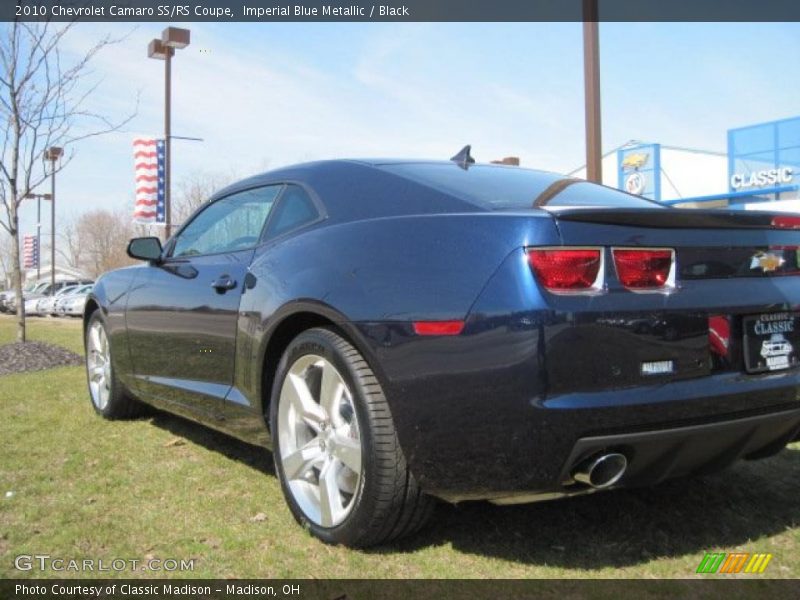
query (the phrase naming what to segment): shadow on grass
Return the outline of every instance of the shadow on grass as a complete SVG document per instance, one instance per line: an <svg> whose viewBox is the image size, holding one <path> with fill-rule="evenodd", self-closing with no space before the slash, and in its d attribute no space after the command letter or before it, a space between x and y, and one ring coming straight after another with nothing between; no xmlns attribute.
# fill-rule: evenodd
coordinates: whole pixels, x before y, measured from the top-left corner
<svg viewBox="0 0 800 600"><path fill-rule="evenodd" d="M750 551L767 551L760 539L800 525L800 479L796 475L800 469L800 449L790 448L769 459L739 463L713 476L672 480L650 488L618 490L559 501L504 507L481 503L468 503L453 507L441 507L434 526L417 537L379 551L411 551L424 546L448 544L459 551L522 563L586 569L631 566L657 559L696 555L698 563L703 554L716 548L741 545Z"/></svg>
<svg viewBox="0 0 800 600"><path fill-rule="evenodd" d="M152 424L171 433L176 436L184 438L209 450L220 453L228 458L242 463L266 475L275 476L271 453L261 447L252 445L217 431L175 415L154 410L150 418Z"/></svg>
<svg viewBox="0 0 800 600"><path fill-rule="evenodd" d="M429 526L415 536L395 544L366 551L375 554L402 554L433 546L450 545L455 551L526 564L595 570L636 565L660 558L697 557L698 563L703 553L722 547L745 546L748 551L767 551L759 539L800 525L800 448L794 446L771 458L758 461L740 461L731 468L711 476L673 480L651 488L618 490L558 501L514 506L497 506L481 502L470 502L455 506L440 504ZM158 413L152 420L154 425L249 466L263 474L275 477L271 453L179 417Z"/></svg>

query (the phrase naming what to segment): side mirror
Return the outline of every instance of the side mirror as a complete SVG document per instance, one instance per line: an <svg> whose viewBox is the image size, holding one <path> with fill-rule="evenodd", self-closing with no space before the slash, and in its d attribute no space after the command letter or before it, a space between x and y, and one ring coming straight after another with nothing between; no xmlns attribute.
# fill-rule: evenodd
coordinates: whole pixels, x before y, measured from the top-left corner
<svg viewBox="0 0 800 600"><path fill-rule="evenodd" d="M162 253L162 247L159 238L155 237L143 237L130 240L127 249L127 253L131 258L156 262L160 262Z"/></svg>

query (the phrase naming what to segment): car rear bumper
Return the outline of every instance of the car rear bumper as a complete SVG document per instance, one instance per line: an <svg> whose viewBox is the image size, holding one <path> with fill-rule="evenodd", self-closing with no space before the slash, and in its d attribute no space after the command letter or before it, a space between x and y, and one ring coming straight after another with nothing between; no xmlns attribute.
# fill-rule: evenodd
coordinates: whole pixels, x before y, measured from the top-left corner
<svg viewBox="0 0 800 600"><path fill-rule="evenodd" d="M800 408L791 410L698 425L652 430L621 434L590 436L578 440L563 465L560 477L561 490L548 492L519 492L486 498L495 504L514 504L539 501L593 492L594 488L575 479L575 473L581 465L589 464L593 458L618 452L626 457L626 466L618 482L611 487L631 487L653 485L673 477L713 473L742 458L763 458L779 451L800 434Z"/></svg>
<svg viewBox="0 0 800 600"><path fill-rule="evenodd" d="M758 375L731 371L672 381L661 379L644 385L556 394L547 389L540 340L528 330L492 332L446 338L415 339L403 333L402 326L363 326L380 372L403 451L418 482L426 492L449 501L484 499L511 502L587 491L585 485L576 485L569 475L582 460L605 451L621 451L630 462L618 486L652 484L669 477L719 470L738 458L775 453L800 433L800 368Z"/></svg>
<svg viewBox="0 0 800 600"><path fill-rule="evenodd" d="M430 445L430 456L417 452L412 462L412 471L420 465L422 485L446 500L488 499L506 501L544 494L572 495L592 490L587 485L575 481L573 475L580 465L607 453L621 453L627 458L627 468L615 486L639 486L655 484L672 477L707 474L723 469L739 459L772 456L800 435L800 373L795 373L756 378L745 376L729 378L709 377L707 381L677 382L653 388L622 389L613 402L609 394L576 394L571 397L526 403L501 430L493 418L474 423L471 434L461 440L462 450L475 444L467 453L469 461L455 460L446 474L442 458L455 455L452 439L459 431L439 432L431 437L448 441L448 450ZM492 443L480 442L480 433L492 435ZM471 428L463 422L458 429L464 433ZM471 474L457 479L451 475L458 472Z"/></svg>
<svg viewBox="0 0 800 600"><path fill-rule="evenodd" d="M583 437L577 441L562 468L560 480L568 485L572 479L572 469L587 458L600 453L615 451L623 453L628 459L628 466L621 481L630 486L655 484L671 477L700 474L716 471L739 459L771 454L778 451L795 438L800 430L800 408L776 412L741 418L695 425L629 433Z"/></svg>

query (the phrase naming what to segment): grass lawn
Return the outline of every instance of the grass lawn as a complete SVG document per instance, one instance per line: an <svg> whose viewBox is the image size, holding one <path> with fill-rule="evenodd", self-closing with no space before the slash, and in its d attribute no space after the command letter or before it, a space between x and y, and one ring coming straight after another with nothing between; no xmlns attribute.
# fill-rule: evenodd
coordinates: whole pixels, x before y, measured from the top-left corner
<svg viewBox="0 0 800 600"><path fill-rule="evenodd" d="M617 578L692 577L705 552L768 552L774 555L765 575L773 577L800 577L800 443L765 461L743 462L715 476L670 482L652 489L609 492L565 501L502 508L482 503L440 507L430 527L416 537L396 545L364 552L322 545L296 525L283 501L268 453L167 414L130 422L106 422L95 416L89 404L82 367L66 367L48 371L0 377L0 577L27 576L12 567L15 555L39 553L67 558L126 559L162 558L195 559L195 569L183 576L212 577L539 578ZM54 342L81 353L80 326L78 320L30 319L30 338ZM14 341L14 320L0 316L0 344ZM149 573L127 571L119 575L136 578Z"/></svg>

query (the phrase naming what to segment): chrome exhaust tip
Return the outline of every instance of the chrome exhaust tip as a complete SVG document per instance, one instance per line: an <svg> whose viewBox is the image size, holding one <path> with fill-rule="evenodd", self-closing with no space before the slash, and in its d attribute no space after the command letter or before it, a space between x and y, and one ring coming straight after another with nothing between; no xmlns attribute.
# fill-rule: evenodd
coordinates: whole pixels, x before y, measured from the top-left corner
<svg viewBox="0 0 800 600"><path fill-rule="evenodd" d="M573 471L572 476L575 481L585 484L595 489L601 489L609 487L615 484L624 474L627 468L628 462L626 456L620 453L608 453L598 455L587 460L582 463Z"/></svg>

